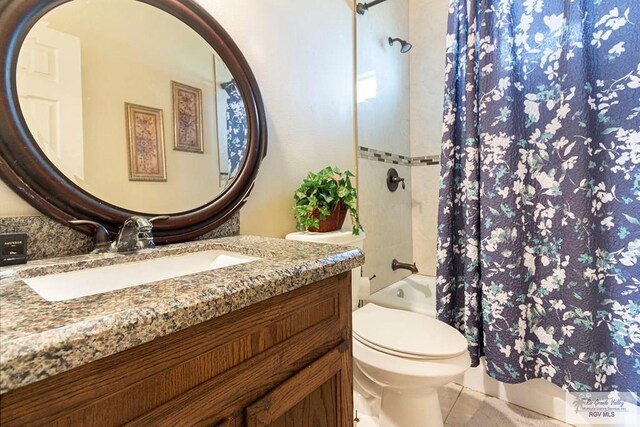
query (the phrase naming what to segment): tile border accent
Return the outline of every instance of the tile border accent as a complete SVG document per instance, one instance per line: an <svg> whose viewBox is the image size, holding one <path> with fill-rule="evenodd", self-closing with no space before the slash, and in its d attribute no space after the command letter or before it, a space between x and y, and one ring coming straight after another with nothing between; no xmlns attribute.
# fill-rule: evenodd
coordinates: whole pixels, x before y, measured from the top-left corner
<svg viewBox="0 0 640 427"><path fill-rule="evenodd" d="M412 161L412 157L392 153L383 151L361 146L359 146L359 158L400 165L411 166Z"/></svg>
<svg viewBox="0 0 640 427"><path fill-rule="evenodd" d="M440 162L440 155L435 155L431 156L417 156L412 158L412 166L421 166L438 165Z"/></svg>
<svg viewBox="0 0 640 427"><path fill-rule="evenodd" d="M435 165L439 164L440 157L439 155L429 156L419 156L413 157L396 154L371 148L362 146L358 146L358 157L364 159L383 162L391 164L410 166L422 166Z"/></svg>

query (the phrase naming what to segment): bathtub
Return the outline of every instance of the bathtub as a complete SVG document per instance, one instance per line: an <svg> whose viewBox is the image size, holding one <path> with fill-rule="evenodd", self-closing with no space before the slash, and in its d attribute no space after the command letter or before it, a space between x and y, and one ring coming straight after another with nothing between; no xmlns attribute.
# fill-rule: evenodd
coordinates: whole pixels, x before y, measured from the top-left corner
<svg viewBox="0 0 640 427"><path fill-rule="evenodd" d="M436 301L435 293L436 277L414 274L394 283L389 286L378 291L369 296L368 301L377 305L392 308L422 313L432 317L436 317Z"/></svg>

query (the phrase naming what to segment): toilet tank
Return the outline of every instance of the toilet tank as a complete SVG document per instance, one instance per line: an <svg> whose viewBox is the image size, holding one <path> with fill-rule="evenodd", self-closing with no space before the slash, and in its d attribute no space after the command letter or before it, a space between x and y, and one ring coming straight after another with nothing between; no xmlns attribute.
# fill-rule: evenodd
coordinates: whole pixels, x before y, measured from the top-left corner
<svg viewBox="0 0 640 427"><path fill-rule="evenodd" d="M288 234L285 238L289 240L294 240L348 246L354 246L363 249L363 242L366 236L364 232L360 232L360 235L353 235L351 229L324 233L314 232L296 232ZM351 283L352 289L352 309L355 310L358 304L361 275L361 266L352 270L352 279Z"/></svg>

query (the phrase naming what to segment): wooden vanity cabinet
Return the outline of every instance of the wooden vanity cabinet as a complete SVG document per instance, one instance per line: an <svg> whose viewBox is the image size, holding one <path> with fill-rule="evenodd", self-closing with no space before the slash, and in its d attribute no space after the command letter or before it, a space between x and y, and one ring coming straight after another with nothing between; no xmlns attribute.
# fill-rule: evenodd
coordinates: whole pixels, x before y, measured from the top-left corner
<svg viewBox="0 0 640 427"><path fill-rule="evenodd" d="M0 396L0 422L2 426L51 425L115 426L124 424L142 426L296 426L352 426L351 317L350 272L339 275L267 300L24 387Z"/></svg>

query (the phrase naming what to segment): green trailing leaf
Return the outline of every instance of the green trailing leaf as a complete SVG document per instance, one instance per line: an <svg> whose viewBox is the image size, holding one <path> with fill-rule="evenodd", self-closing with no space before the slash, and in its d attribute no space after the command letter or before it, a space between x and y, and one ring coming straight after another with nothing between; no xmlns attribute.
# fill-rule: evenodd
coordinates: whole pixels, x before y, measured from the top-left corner
<svg viewBox="0 0 640 427"><path fill-rule="evenodd" d="M295 204L293 211L296 222L296 229L302 231L319 227L319 219L313 215L318 212L320 219L324 220L336 207L340 203L346 207L349 212L353 226L352 234L357 235L364 230L360 223L357 208L357 193L349 178L356 176L349 171L342 172L336 167L327 167L316 173L309 172L298 189L294 193Z"/></svg>

